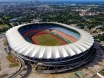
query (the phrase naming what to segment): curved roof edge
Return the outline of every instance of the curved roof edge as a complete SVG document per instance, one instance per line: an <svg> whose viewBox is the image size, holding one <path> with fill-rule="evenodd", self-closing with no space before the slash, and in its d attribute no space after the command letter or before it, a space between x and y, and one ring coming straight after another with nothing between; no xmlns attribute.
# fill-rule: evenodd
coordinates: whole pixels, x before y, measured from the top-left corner
<svg viewBox="0 0 104 78"><path fill-rule="evenodd" d="M18 53L19 53L26 56L38 58L50 59L50 58L54 59L55 58L62 58L75 55L78 54L79 54L87 50L93 45L94 41L93 36L81 29L75 28L77 27L72 27L72 26L61 23L53 22L38 22L41 23L52 23L64 26L65 27L72 29L78 32L78 34L79 32L81 36L79 40L71 44L64 45L58 46L43 46L32 44L28 42L22 37L18 31L18 27L19 28L25 25L31 24L35 24L36 23L31 23L19 25L14 27L10 29L6 32L6 36L9 44L12 49Z"/></svg>

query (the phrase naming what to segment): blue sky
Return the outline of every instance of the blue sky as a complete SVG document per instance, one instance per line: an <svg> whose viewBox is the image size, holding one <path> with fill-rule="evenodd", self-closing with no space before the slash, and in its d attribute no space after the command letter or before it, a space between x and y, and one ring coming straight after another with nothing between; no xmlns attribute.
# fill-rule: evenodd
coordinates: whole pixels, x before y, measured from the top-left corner
<svg viewBox="0 0 104 78"><path fill-rule="evenodd" d="M91 2L95 1L93 2L100 1L104 1L104 0L38 0L41 1L49 1L47 2L54 1L79 1L86 2L91 1ZM13 2L26 1L36 1L34 0L0 0L0 2Z"/></svg>

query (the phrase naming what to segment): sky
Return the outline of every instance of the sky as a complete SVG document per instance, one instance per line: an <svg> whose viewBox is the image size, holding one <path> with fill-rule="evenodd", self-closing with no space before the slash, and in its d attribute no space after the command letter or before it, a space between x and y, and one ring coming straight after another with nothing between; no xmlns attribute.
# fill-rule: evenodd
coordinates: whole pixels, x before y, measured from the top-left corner
<svg viewBox="0 0 104 78"><path fill-rule="evenodd" d="M84 2L91 2L89 1L93 2L100 1L104 1L104 0L38 0L41 1L49 1L47 2L56 1L76 1L79 2L77 1ZM34 0L0 0L0 2L19 2L24 1L22 2L32 1L36 1Z"/></svg>

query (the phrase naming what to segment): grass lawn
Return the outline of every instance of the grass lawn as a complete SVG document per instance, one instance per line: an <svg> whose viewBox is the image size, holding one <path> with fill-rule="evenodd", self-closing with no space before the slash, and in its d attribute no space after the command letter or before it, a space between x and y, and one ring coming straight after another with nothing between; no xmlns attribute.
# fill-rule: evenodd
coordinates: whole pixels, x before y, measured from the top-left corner
<svg viewBox="0 0 104 78"><path fill-rule="evenodd" d="M11 54L9 54L6 58L12 63L18 62L16 60L16 58L15 60Z"/></svg>
<svg viewBox="0 0 104 78"><path fill-rule="evenodd" d="M99 72L103 77L104 75L104 68L103 70Z"/></svg>
<svg viewBox="0 0 104 78"><path fill-rule="evenodd" d="M5 78L3 77L8 76L8 74L2 74L4 75L0 75L0 78Z"/></svg>
<svg viewBox="0 0 104 78"><path fill-rule="evenodd" d="M11 18L8 16L2 16L6 19Z"/></svg>
<svg viewBox="0 0 104 78"><path fill-rule="evenodd" d="M0 21L2 21L2 18L0 18Z"/></svg>
<svg viewBox="0 0 104 78"><path fill-rule="evenodd" d="M81 71L77 71L75 72L69 73L69 74L68 78L83 78L83 73Z"/></svg>
<svg viewBox="0 0 104 78"><path fill-rule="evenodd" d="M17 61L16 63L10 64L9 67L10 68L19 66L19 63Z"/></svg>
<svg viewBox="0 0 104 78"><path fill-rule="evenodd" d="M0 72L1 70L1 65L0 67Z"/></svg>
<svg viewBox="0 0 104 78"><path fill-rule="evenodd" d="M15 26L19 25L15 22L12 24Z"/></svg>
<svg viewBox="0 0 104 78"><path fill-rule="evenodd" d="M35 36L35 34L32 38L32 40L35 44L35 42L40 45L50 46L61 45L67 43L67 42L49 33L45 34L40 34Z"/></svg>
<svg viewBox="0 0 104 78"><path fill-rule="evenodd" d="M4 28L8 28L10 27L6 24L0 24L0 29Z"/></svg>
<svg viewBox="0 0 104 78"><path fill-rule="evenodd" d="M83 78L83 73L80 71L76 71L74 74L79 77L82 78Z"/></svg>
<svg viewBox="0 0 104 78"><path fill-rule="evenodd" d="M68 78L77 78L74 73L69 73L69 74Z"/></svg>
<svg viewBox="0 0 104 78"><path fill-rule="evenodd" d="M6 46L7 46L7 40L3 40L3 45Z"/></svg>

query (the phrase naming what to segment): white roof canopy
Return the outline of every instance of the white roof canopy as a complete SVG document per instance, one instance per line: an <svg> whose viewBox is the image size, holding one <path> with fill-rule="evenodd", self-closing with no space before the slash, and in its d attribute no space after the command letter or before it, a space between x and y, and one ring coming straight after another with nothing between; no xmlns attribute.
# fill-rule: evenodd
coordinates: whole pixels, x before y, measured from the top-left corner
<svg viewBox="0 0 104 78"><path fill-rule="evenodd" d="M24 24L17 26L14 27L10 29L6 32L6 36L9 44L12 49L18 53L19 53L26 56L37 58L42 58L47 59L52 58L52 59L56 58L60 58L60 57L62 58L75 55L78 54L79 54L87 50L93 45L94 41L93 37L88 33L83 30L70 26L65 24L53 22L50 23L58 24L63 26L74 30L80 33L80 37L79 40L76 41L76 42L69 44L58 46L43 46L30 43L25 40L18 31L19 28L23 26L27 25L29 24Z"/></svg>

